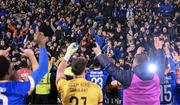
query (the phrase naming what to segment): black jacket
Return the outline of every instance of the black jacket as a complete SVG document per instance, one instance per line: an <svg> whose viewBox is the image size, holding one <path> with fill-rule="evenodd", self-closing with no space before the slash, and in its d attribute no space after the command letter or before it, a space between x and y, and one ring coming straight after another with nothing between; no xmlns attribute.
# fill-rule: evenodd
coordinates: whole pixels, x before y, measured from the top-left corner
<svg viewBox="0 0 180 105"><path fill-rule="evenodd" d="M123 70L117 67L116 66L116 65L111 62L109 58L105 55L102 54L96 57L104 68L106 68L110 75L112 76L117 80L121 82L125 89L129 87L131 83L134 72L140 79L145 80L149 80L153 79L154 73L152 73L148 72L147 65L148 64L141 64L133 68L131 69L133 70ZM163 82L163 80L165 68L165 55L163 51L164 50L157 50L155 53L155 55L156 61L155 61L158 66L158 68L157 72L156 72L162 84Z"/></svg>

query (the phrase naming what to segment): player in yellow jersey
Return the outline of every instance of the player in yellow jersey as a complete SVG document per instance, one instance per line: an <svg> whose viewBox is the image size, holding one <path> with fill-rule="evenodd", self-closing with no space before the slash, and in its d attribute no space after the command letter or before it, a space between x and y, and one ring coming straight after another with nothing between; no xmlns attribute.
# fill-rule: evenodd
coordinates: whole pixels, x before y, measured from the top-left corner
<svg viewBox="0 0 180 105"><path fill-rule="evenodd" d="M63 105L102 105L103 99L102 91L100 87L98 85L88 81L85 78L85 70L87 62L88 61L83 58L77 58L73 60L71 65L72 67L72 71L74 74L74 79L67 81L64 75L64 71L71 56L77 51L78 47L79 46L75 43L72 43L68 48L66 54L64 58L61 62L59 66L57 71L56 82L57 88L59 92L61 95L61 97Z"/></svg>

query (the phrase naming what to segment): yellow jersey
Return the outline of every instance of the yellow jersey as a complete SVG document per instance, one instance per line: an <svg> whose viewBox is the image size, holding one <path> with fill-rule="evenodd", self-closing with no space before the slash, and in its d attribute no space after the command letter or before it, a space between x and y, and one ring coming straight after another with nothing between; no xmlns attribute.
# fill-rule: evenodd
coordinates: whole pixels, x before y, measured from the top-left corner
<svg viewBox="0 0 180 105"><path fill-rule="evenodd" d="M102 103L103 101L103 96L102 91L100 87L98 85L86 80L85 78L74 78L76 79L68 80L68 81L64 79L59 80L57 84L57 88L59 92L61 95L61 97L63 105L97 105Z"/></svg>

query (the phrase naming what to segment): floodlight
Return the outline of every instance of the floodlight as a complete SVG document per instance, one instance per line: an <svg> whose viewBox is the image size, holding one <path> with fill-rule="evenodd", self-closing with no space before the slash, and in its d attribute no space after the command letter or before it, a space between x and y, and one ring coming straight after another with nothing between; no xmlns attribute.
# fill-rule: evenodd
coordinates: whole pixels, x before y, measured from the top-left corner
<svg viewBox="0 0 180 105"><path fill-rule="evenodd" d="M155 73L157 70L157 65L153 64L149 64L148 66L148 70L152 73Z"/></svg>

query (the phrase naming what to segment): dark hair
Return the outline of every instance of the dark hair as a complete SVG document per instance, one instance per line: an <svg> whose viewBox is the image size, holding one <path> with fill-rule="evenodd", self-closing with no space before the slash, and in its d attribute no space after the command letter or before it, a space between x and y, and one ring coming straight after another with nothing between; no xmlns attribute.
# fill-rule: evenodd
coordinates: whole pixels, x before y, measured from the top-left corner
<svg viewBox="0 0 180 105"><path fill-rule="evenodd" d="M0 56L0 68L1 66L0 73L0 80L2 80L7 73L8 75L9 66L10 68L10 63L6 57L2 56Z"/></svg>
<svg viewBox="0 0 180 105"><path fill-rule="evenodd" d="M100 62L96 59L94 59L93 66L96 67L100 67L101 66Z"/></svg>
<svg viewBox="0 0 180 105"><path fill-rule="evenodd" d="M71 65L72 69L72 72L76 75L81 75L84 71L86 67L87 63L87 60L83 59L85 58L79 57L75 59L74 58Z"/></svg>
<svg viewBox="0 0 180 105"><path fill-rule="evenodd" d="M143 53L141 54L137 54L134 59L135 59L135 60L138 65L141 64L146 63L148 61L148 57L147 54Z"/></svg>

